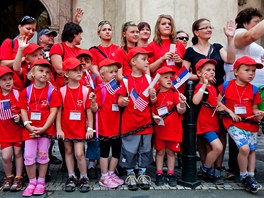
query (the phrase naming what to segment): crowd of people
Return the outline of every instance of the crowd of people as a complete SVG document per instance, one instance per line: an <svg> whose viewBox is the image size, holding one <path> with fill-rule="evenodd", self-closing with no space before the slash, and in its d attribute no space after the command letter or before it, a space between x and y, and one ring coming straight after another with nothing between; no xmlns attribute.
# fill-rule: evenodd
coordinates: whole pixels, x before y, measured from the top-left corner
<svg viewBox="0 0 264 198"><path fill-rule="evenodd" d="M146 22L135 23L130 20L122 25L121 45L112 43L113 28L111 22L104 20L98 24L97 33L101 41L100 45L85 49L78 47L81 43L83 30L80 25L84 10L77 8L73 21L66 23L61 34L61 43L53 43L58 32L45 28L38 32L38 44L29 42L36 30L37 20L30 16L24 16L18 23L19 35L15 38L8 38L3 41L0 51L0 99L1 104L0 121L0 143L2 151L2 160L5 176L2 190L7 191L20 191L23 187L23 166L29 181L23 192L23 196L41 195L45 193L47 176L49 175L49 163L62 163L62 167L68 174L65 185L65 191L72 192L78 187L80 192L88 192L90 188L89 179L99 179L99 185L108 188L117 188L125 183L129 190L150 189L151 180L146 171L155 158L156 176L155 184L159 186L167 183L173 187L177 185L177 179L174 172L176 152L180 154L183 134L183 116L189 106L186 101L184 83L177 88L174 83L183 67L191 73L190 78L195 84L191 108L195 108L196 128L199 155L201 159L201 176L212 181L220 181L223 176L221 172L225 150L227 134L234 143L228 159L238 161L237 171L243 184L248 191L255 193L263 187L255 179L257 136L260 127L256 124L264 115L264 109L257 109L262 100L258 88L262 83L264 70L262 63L264 49L254 41L264 36L264 21L260 12L254 8L247 8L238 13L236 19L228 21L224 31L227 41L226 48L218 43L210 43L213 27L209 19L203 18L196 20L192 25L192 46L188 47L189 35L183 31L176 31L174 20L170 15L159 15L154 28ZM51 148L57 138L62 159L61 161L52 155ZM122 168L126 175L125 179L116 173L118 168ZM166 159L168 168L165 174L163 171L163 164ZM100 168L100 177L96 172L96 162ZM153 42L149 42L152 29L154 32ZM156 155L153 159L153 147L156 151Z"/></svg>

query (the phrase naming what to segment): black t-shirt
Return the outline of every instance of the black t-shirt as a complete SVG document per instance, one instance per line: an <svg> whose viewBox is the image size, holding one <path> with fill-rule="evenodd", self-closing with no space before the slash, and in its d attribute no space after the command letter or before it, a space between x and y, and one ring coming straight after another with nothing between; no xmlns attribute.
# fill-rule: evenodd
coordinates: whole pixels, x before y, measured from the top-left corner
<svg viewBox="0 0 264 198"><path fill-rule="evenodd" d="M212 59L217 61L215 76L216 80L216 84L213 85L216 87L216 88L224 82L225 71L224 70L224 62L221 57L220 55L220 51L223 47L221 44L215 43L213 44L212 45L213 49L210 55L206 56L197 52L191 47L187 48L186 52L183 59L191 63L190 68L192 69L192 73L195 74L196 74L195 66L197 62L201 59L207 58Z"/></svg>

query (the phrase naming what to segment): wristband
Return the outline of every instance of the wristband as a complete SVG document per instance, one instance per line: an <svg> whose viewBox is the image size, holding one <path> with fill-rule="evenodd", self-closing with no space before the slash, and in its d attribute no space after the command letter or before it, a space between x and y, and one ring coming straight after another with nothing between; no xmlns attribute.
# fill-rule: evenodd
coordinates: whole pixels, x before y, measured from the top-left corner
<svg viewBox="0 0 264 198"><path fill-rule="evenodd" d="M199 92L201 92L207 94L208 94L208 92L204 90L201 88L200 87Z"/></svg>
<svg viewBox="0 0 264 198"><path fill-rule="evenodd" d="M88 126L87 131L91 130L94 131L93 128L89 127Z"/></svg>
<svg viewBox="0 0 264 198"><path fill-rule="evenodd" d="M23 125L26 127L27 124L32 124L32 122L30 121L24 121Z"/></svg>

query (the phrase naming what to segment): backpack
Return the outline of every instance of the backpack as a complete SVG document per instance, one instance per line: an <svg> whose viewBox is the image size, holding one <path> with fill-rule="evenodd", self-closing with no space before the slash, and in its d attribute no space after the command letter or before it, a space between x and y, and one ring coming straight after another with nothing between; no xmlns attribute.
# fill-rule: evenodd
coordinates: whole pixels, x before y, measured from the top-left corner
<svg viewBox="0 0 264 198"><path fill-rule="evenodd" d="M33 84L31 84L25 89L27 89L27 93L26 94L28 102L29 103L31 97L33 86ZM53 93L54 87L50 85L49 84L48 90L48 94L47 99L49 105L50 103L51 97L52 91Z"/></svg>
<svg viewBox="0 0 264 198"><path fill-rule="evenodd" d="M93 49L93 48L97 50L104 58L108 58L106 54L96 46L92 46L94 47L89 48L89 50Z"/></svg>
<svg viewBox="0 0 264 198"><path fill-rule="evenodd" d="M260 94L262 101L258 106L259 109L263 111L264 111L264 85L260 85L262 86L259 86L258 90Z"/></svg>
<svg viewBox="0 0 264 198"><path fill-rule="evenodd" d="M87 99L89 89L86 87L82 85L82 89L83 99L83 105L85 108L85 104ZM61 86L60 91L62 95L62 101L64 104L64 100L66 95L67 86L66 85L62 87Z"/></svg>

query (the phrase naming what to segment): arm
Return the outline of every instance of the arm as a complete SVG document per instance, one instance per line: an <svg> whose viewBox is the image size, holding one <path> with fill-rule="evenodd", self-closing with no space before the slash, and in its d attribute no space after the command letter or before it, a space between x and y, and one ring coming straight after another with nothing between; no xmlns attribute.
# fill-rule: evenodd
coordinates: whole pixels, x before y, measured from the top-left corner
<svg viewBox="0 0 264 198"><path fill-rule="evenodd" d="M88 126L86 134L86 139L89 139L93 137L93 131L94 133L93 128L93 114L91 108L89 108L86 110L88 121Z"/></svg>
<svg viewBox="0 0 264 198"><path fill-rule="evenodd" d="M152 89L149 89L149 92L151 104L155 104L157 100L156 93L155 89L154 88L150 88Z"/></svg>
<svg viewBox="0 0 264 198"><path fill-rule="evenodd" d="M81 23L84 12L83 11L81 8L76 8L76 10L73 17L73 23L75 23L79 25Z"/></svg>
<svg viewBox="0 0 264 198"><path fill-rule="evenodd" d="M24 59L23 54L25 48L28 47L29 43L27 40L27 38L19 38L18 41L18 46L19 44L18 50L16 56L14 60L13 68L14 72L15 72L20 76L22 75L22 71L21 64L24 60L22 59Z"/></svg>
<svg viewBox="0 0 264 198"><path fill-rule="evenodd" d="M62 66L62 58L61 56L57 54L54 54L50 57L51 61L51 62L55 70L59 75L63 75L64 71L63 73Z"/></svg>
<svg viewBox="0 0 264 198"><path fill-rule="evenodd" d="M181 92L179 95L179 100L180 102L177 106L177 110L179 114L182 114L186 112L186 98Z"/></svg>
<svg viewBox="0 0 264 198"><path fill-rule="evenodd" d="M56 124L57 138L59 139L63 139L63 141L65 137L64 136L64 132L62 131L61 122L62 107L63 106L59 107L59 108L56 119Z"/></svg>
<svg viewBox="0 0 264 198"><path fill-rule="evenodd" d="M49 127L53 124L56 118L56 115L58 111L58 107L54 107L50 108L50 113L45 123L42 127L38 128L38 130L37 134L41 134L47 131Z"/></svg>
<svg viewBox="0 0 264 198"><path fill-rule="evenodd" d="M166 52L163 56L158 59L151 64L149 66L151 74L152 73L153 73L163 65L164 61L168 60L173 58L174 53L170 52Z"/></svg>
<svg viewBox="0 0 264 198"><path fill-rule="evenodd" d="M96 102L96 96L94 92L91 92L89 95L89 99L91 102L91 106L90 107L92 112L97 112L98 108L98 104Z"/></svg>
<svg viewBox="0 0 264 198"><path fill-rule="evenodd" d="M249 30L245 32L237 34L234 41L235 45L236 48L241 49L254 42L260 38L264 35L264 20L263 20Z"/></svg>

